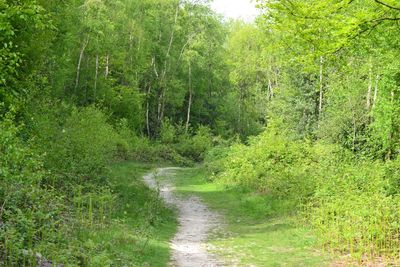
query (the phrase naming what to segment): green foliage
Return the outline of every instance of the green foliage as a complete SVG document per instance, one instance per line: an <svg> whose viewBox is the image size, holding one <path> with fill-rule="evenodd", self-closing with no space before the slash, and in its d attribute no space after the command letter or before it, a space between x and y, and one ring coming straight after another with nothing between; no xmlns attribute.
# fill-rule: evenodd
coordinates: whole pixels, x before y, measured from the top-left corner
<svg viewBox="0 0 400 267"><path fill-rule="evenodd" d="M142 128L143 122L142 97L138 90L122 86L112 89L112 95L107 97L106 101L110 102L107 106L109 105L111 109L116 120L121 119L125 119L129 126L132 131L137 131Z"/></svg>
<svg viewBox="0 0 400 267"><path fill-rule="evenodd" d="M339 147L321 143L314 144L307 142L288 139L283 132L278 133L276 129L271 128L258 137L251 140L248 145L237 144L232 146L228 151L219 152L223 158L218 161L222 166L216 169L212 163L208 163L209 169L214 174L213 179L225 186L252 192L257 192L285 203L291 203L289 209L296 212L300 218L313 227L318 235L321 243L330 252L350 253L355 259L373 262L382 256L395 259L398 252L398 241L399 201L398 160L385 163L380 161L360 160L355 157L349 151ZM209 160L215 160L214 156L210 156Z"/></svg>
<svg viewBox="0 0 400 267"><path fill-rule="evenodd" d="M318 159L318 155L314 154L314 150L311 145L305 142L292 141L277 133L275 129L265 131L262 135L251 140L249 146L239 144L233 145L227 153L227 157L221 162L222 170L217 174L216 178L231 186L240 187L268 194L279 199L295 199L299 201L307 198L312 194L314 187L311 173L314 173L314 164Z"/></svg>
<svg viewBox="0 0 400 267"><path fill-rule="evenodd" d="M176 148L177 150L182 156L187 157L195 161L200 161L204 160L206 153L212 146L212 137L210 128L204 126L200 126L196 131L195 136L194 134L192 138L186 135L179 136L179 143L177 143Z"/></svg>
<svg viewBox="0 0 400 267"><path fill-rule="evenodd" d="M321 242L333 251L353 254L368 261L381 257L395 258L399 240L398 214L400 133L400 85L399 62L392 59L400 57L398 32L399 6L395 0L362 2L358 1L308 0L256 1L263 13L253 25L235 21L225 23L202 1L151 0L79 1L50 1L40 0L0 1L0 259L12 265L28 265L40 252L50 262L62 262L74 265L114 264L118 253L104 248L97 233L112 225L118 228L122 225L111 221L116 205L107 167L112 161L131 159L149 162L168 162L179 165L188 165L205 160L213 179L228 187L256 194L245 201L250 211L271 213L276 211L262 209L264 198L281 203L304 216L320 235ZM157 199L153 194L138 199ZM213 135L220 135L230 141L222 141ZM13 118L4 115L13 112Z"/></svg>
<svg viewBox="0 0 400 267"><path fill-rule="evenodd" d="M61 197L54 190L42 185L48 172L43 167L43 161L41 157L37 155L30 145L23 144L19 137L20 129L14 125L12 121L8 118L0 123L0 252L0 261L11 266L25 263L32 264L36 263L35 253L40 252L46 252L45 248L54 242L60 242L57 232L59 231L62 213L65 212L65 207Z"/></svg>
<svg viewBox="0 0 400 267"><path fill-rule="evenodd" d="M33 123L34 131L38 137L37 141L40 146L42 151L46 153L45 160L46 167L51 170L60 177L56 183L66 184L71 183L75 183L80 184L86 182L102 182L102 175L108 163L115 155L117 151L117 146L121 139L111 125L107 122L107 118L101 111L94 107L80 108L72 108L66 107L58 110L50 111L41 115L37 118L33 117ZM69 114L61 114L66 108ZM41 116L47 117L44 121Z"/></svg>
<svg viewBox="0 0 400 267"><path fill-rule="evenodd" d="M34 67L42 63L42 54L37 53L48 47L48 39L51 34L47 32L51 27L51 23L46 15L42 6L38 5L36 1L32 0L22 1L3 1L0 1L0 65L0 101L3 105L0 106L0 113L3 114L8 110L20 104L28 94L30 86L24 83L34 72ZM46 38L42 35L47 33Z"/></svg>
<svg viewBox="0 0 400 267"><path fill-rule="evenodd" d="M230 148L230 143L227 141L222 140L222 142L218 142L209 150L207 152L205 156L204 163L207 170L213 176L220 173L225 170L224 169L224 165L223 164L225 160L228 156L231 149Z"/></svg>
<svg viewBox="0 0 400 267"><path fill-rule="evenodd" d="M385 174L385 165L380 162L358 162L348 157L340 157L328 157L324 159L319 174L316 178L320 178L313 198L305 209L306 216L318 232L323 243L329 250L344 253L350 253L357 259L366 258L373 263L379 256L394 257L398 252L398 223L399 219L398 212L399 206L397 197L398 191L393 195L388 192L393 191Z"/></svg>
<svg viewBox="0 0 400 267"><path fill-rule="evenodd" d="M176 129L171 123L169 120L164 120L164 122L163 122L160 134L160 142L167 145L172 144L176 141L177 136Z"/></svg>

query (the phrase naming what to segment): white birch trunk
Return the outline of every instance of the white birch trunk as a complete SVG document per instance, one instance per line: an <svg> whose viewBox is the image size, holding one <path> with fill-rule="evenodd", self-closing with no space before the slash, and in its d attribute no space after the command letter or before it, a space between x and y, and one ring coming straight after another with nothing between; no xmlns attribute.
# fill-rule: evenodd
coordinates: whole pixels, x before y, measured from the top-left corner
<svg viewBox="0 0 400 267"><path fill-rule="evenodd" d="M320 67L319 80L320 84L319 89L319 100L318 113L319 111L318 118L318 129L320 126L320 122L322 117L323 105L323 98L324 94L323 89L324 89L323 84L324 80L323 79L323 69L324 59L322 55L320 58Z"/></svg>
<svg viewBox="0 0 400 267"><path fill-rule="evenodd" d="M109 54L106 55L106 60L105 73L105 77L107 80L109 73Z"/></svg>
<svg viewBox="0 0 400 267"><path fill-rule="evenodd" d="M192 85L192 75L191 62L189 59L189 93L188 108L187 112L186 129L185 128L187 134L188 132L190 123L191 111L192 100L193 96Z"/></svg>
<svg viewBox="0 0 400 267"><path fill-rule="evenodd" d="M376 105L378 96L378 92L379 86L380 75L379 74L376 76L375 85L374 92L373 101L372 108L374 109Z"/></svg>
<svg viewBox="0 0 400 267"><path fill-rule="evenodd" d="M372 75L372 63L369 70L369 80L368 84L367 99L366 105L367 111L369 111L371 107L371 101L372 89L373 83L372 78L373 80Z"/></svg>
<svg viewBox="0 0 400 267"><path fill-rule="evenodd" d="M98 79L99 63L99 56L97 53L96 58L96 64L95 75L94 90L94 102L96 102L97 92L97 85Z"/></svg>
<svg viewBox="0 0 400 267"><path fill-rule="evenodd" d="M81 66L84 55L85 50L89 42L89 37L86 37L86 38L82 46L79 57L76 73L75 90L75 92L79 85L80 74Z"/></svg>

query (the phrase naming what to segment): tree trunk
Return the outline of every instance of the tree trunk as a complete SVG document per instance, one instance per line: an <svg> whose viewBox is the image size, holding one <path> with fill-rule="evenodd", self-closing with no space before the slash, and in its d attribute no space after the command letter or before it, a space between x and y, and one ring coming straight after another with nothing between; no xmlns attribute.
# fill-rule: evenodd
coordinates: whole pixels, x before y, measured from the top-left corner
<svg viewBox="0 0 400 267"><path fill-rule="evenodd" d="M356 144L357 132L357 128L356 119L355 110L353 110L353 116L352 120L353 126L353 136L352 149L354 153L356 150Z"/></svg>
<svg viewBox="0 0 400 267"><path fill-rule="evenodd" d="M99 56L97 53L96 58L96 64L95 75L94 90L94 102L96 102L97 88L98 73L99 67Z"/></svg>
<svg viewBox="0 0 400 267"><path fill-rule="evenodd" d="M239 100L238 120L238 129L240 133L243 133L241 125L242 121L242 117L244 102L244 91L243 87L244 87L241 83L239 86Z"/></svg>
<svg viewBox="0 0 400 267"><path fill-rule="evenodd" d="M166 74L167 66L168 61L172 47L173 41L174 41L175 29L177 22L179 11L179 6L180 4L178 0L178 2L174 18L174 23L172 27L169 43L166 55L166 58L164 64L163 78L165 78Z"/></svg>
<svg viewBox="0 0 400 267"><path fill-rule="evenodd" d="M372 76L372 63L369 70L369 78L368 87L367 96L367 100L366 105L367 111L368 113L371 107L371 98L373 82L372 79L373 79Z"/></svg>
<svg viewBox="0 0 400 267"><path fill-rule="evenodd" d="M323 98L324 94L323 89L324 89L323 84L324 80L323 79L323 69L324 59L322 55L320 58L320 67L319 80L320 84L319 89L319 99L318 116L318 129L320 126L320 122L322 117L323 103Z"/></svg>
<svg viewBox="0 0 400 267"><path fill-rule="evenodd" d="M146 97L146 123L147 133L149 138L151 137L150 128L149 115L150 101L151 85L149 84Z"/></svg>
<svg viewBox="0 0 400 267"><path fill-rule="evenodd" d="M192 73L191 62L189 59L189 97L188 104L187 115L186 126L185 130L187 134L188 133L190 121L191 111L192 100L193 96L192 85Z"/></svg>
<svg viewBox="0 0 400 267"><path fill-rule="evenodd" d="M157 69L155 60L155 56L153 56L152 59L152 64L154 72L158 80L159 76Z"/></svg>
<svg viewBox="0 0 400 267"><path fill-rule="evenodd" d="M390 160L392 157L392 150L393 132L393 115L394 103L395 93L393 90L391 93L391 106L392 110L391 121L391 126L388 135L388 148L386 156L386 160Z"/></svg>
<svg viewBox="0 0 400 267"><path fill-rule="evenodd" d="M279 87L279 82L280 70L278 67L275 71L275 84L274 84L276 88Z"/></svg>
<svg viewBox="0 0 400 267"><path fill-rule="evenodd" d="M109 54L107 54L106 57L106 62L105 73L105 77L107 80L109 73Z"/></svg>
<svg viewBox="0 0 400 267"><path fill-rule="evenodd" d="M380 76L379 73L376 77L375 84L374 92L373 101L372 108L374 109L376 105L377 101L378 94L378 90L379 84Z"/></svg>
<svg viewBox="0 0 400 267"><path fill-rule="evenodd" d="M273 63L271 57L269 60L269 69L267 74L268 76L268 99L271 100L274 96L274 90L273 85L274 87L273 81L274 75L276 81L277 79L276 75L277 76L276 72L273 68Z"/></svg>
<svg viewBox="0 0 400 267"><path fill-rule="evenodd" d="M77 68L76 75L75 88L75 92L79 85L80 74L82 61L83 59L85 50L89 42L89 37L86 37L85 41L84 42L80 51L80 53Z"/></svg>
<svg viewBox="0 0 400 267"><path fill-rule="evenodd" d="M167 51L164 64L164 68L161 74L160 80L161 90L161 94L160 96L161 98L159 102L160 103L159 114L159 122L161 123L162 119L163 120L165 108L166 99L166 92L167 88L166 83L166 78L168 66L168 63L174 39L175 33L175 29L177 22L179 13L180 1L178 1L177 4L174 19L174 24L173 24L171 32Z"/></svg>
<svg viewBox="0 0 400 267"><path fill-rule="evenodd" d="M165 86L161 96L161 109L160 120L162 123L164 116L165 109L166 99L166 90L167 90Z"/></svg>
<svg viewBox="0 0 400 267"><path fill-rule="evenodd" d="M271 79L269 77L268 82L269 98L270 101L274 96L274 91Z"/></svg>

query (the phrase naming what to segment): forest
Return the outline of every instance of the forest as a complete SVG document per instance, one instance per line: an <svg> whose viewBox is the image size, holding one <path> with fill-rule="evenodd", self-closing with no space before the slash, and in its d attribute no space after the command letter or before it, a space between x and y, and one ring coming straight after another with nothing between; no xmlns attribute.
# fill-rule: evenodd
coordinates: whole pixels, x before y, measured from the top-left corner
<svg viewBox="0 0 400 267"><path fill-rule="evenodd" d="M160 185L170 178L179 196L196 195L212 210L222 215L225 229L201 242L213 244L213 253L228 263L205 266L399 266L400 259L400 60L400 3L396 0L258 0L253 2L261 14L252 22L224 18L211 8L208 0L0 0L0 266L167 266L174 252L169 243L181 227L179 211L164 201L160 188L149 188L141 177L159 167L183 167L170 177L156 177Z"/></svg>

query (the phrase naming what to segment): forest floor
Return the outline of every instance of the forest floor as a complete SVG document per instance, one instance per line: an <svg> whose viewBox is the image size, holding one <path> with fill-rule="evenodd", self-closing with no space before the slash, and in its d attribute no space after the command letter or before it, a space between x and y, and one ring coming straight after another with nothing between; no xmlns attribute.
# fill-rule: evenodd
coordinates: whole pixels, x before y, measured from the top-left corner
<svg viewBox="0 0 400 267"><path fill-rule="evenodd" d="M177 233L171 242L172 256L170 265L182 267L205 266L227 266L213 254L208 251L207 242L209 233L215 231L220 228L221 224L220 216L216 213L209 210L205 204L197 196L191 196L187 198L178 197L174 194L175 188L169 182L169 177L176 176L176 172L183 170L179 168L161 168L144 176L145 183L151 188L157 190L164 201L169 205L178 209L178 219L179 225ZM162 181L157 180L158 177L163 177Z"/></svg>
<svg viewBox="0 0 400 267"><path fill-rule="evenodd" d="M203 167L185 169L173 168L161 169L158 174L150 174L144 177L148 184L153 188L160 184L161 194L167 202L174 204L179 210L179 223L178 232L172 242L173 264L180 266L225 266L252 266L329 266L331 261L329 255L317 249L316 239L309 230L296 222L296 216L285 210L285 204L275 202L267 197L248 193L229 190L207 179L207 174ZM218 261L216 255L225 261ZM203 264L194 264L202 261Z"/></svg>

